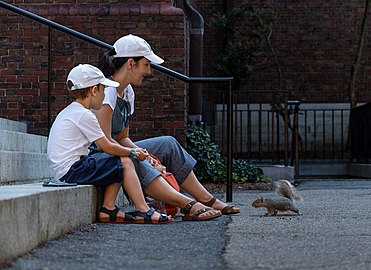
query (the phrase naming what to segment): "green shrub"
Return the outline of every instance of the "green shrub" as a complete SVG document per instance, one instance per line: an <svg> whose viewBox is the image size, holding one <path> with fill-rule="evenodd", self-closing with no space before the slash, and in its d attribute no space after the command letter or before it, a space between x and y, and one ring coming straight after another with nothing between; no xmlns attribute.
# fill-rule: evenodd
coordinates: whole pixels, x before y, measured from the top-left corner
<svg viewBox="0 0 371 270"><path fill-rule="evenodd" d="M210 139L210 137L206 131L201 127L188 125L186 134L187 140L187 150L197 161L194 171L200 181L225 182L227 177L226 164L226 158L221 156L219 148ZM259 168L253 166L246 160L234 160L232 162L232 181L237 183L246 182L256 182L264 179L263 171Z"/></svg>

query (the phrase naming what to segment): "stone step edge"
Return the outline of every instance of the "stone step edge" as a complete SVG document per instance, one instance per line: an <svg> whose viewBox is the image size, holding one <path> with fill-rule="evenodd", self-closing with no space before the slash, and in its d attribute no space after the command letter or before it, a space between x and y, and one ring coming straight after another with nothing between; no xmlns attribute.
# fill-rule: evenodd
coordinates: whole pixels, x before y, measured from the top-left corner
<svg viewBox="0 0 371 270"><path fill-rule="evenodd" d="M14 259L31 251L38 246L61 235L84 225L95 221L97 205L97 189L90 185L85 185L70 187L43 187L41 182L36 183L20 185L0 186L0 266Z"/></svg>
<svg viewBox="0 0 371 270"><path fill-rule="evenodd" d="M27 133L27 124L23 122L16 121L4 118L0 118L0 129L3 130L16 131L20 132Z"/></svg>
<svg viewBox="0 0 371 270"><path fill-rule="evenodd" d="M27 152L46 153L47 145L47 137L45 136L26 133L15 131L4 130L0 130L0 137L2 138L0 142L0 151L16 151Z"/></svg>
<svg viewBox="0 0 371 270"><path fill-rule="evenodd" d="M46 155L45 153L23 152L4 151L0 151L0 185L3 184L22 182L29 180L30 181L41 179L50 178L52 174L47 162Z"/></svg>

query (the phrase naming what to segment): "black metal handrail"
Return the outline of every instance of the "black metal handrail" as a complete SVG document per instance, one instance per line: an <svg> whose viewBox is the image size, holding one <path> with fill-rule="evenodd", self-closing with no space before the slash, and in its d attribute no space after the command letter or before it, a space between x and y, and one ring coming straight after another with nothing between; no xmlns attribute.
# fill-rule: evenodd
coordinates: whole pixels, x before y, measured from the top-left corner
<svg viewBox="0 0 371 270"><path fill-rule="evenodd" d="M33 20L57 30L65 33L72 36L98 46L102 48L111 49L112 45L91 37L82 33L72 29L60 24L47 19L38 15L25 10L14 6L4 2L0 0L0 6L6 9ZM189 77L168 68L152 63L151 64L152 68L163 73L167 75L188 83L196 83L219 82L228 82L233 81L233 77Z"/></svg>
<svg viewBox="0 0 371 270"><path fill-rule="evenodd" d="M153 63L150 64L152 68L166 75L180 80L187 83L210 83L214 82L220 83L224 82L229 84L229 94L227 130L227 176L226 199L228 202L232 201L232 140L231 142L232 134L233 117L232 110L232 103L233 97L232 87L233 77L190 77L167 68ZM107 49L111 49L112 45L91 37L62 25L20 8L13 6L0 0L0 6L8 10L30 19L36 21L49 27L65 33L87 42Z"/></svg>

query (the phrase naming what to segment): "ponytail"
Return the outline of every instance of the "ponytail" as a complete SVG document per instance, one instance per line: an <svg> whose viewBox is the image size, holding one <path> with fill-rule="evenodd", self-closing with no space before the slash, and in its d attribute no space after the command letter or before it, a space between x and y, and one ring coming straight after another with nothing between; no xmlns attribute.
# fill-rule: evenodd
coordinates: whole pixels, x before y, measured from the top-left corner
<svg viewBox="0 0 371 270"><path fill-rule="evenodd" d="M145 57L141 56L137 57L117 57L113 58L114 55L116 55L116 52L114 48L111 49L103 53L100 58L98 63L98 67L103 73L106 77L112 76L116 70L120 69L127 61L131 58L136 62Z"/></svg>
<svg viewBox="0 0 371 270"><path fill-rule="evenodd" d="M112 56L116 54L115 49L113 48L103 53L100 58L98 64L99 69L101 70L106 77L112 76L115 70L114 66L112 62Z"/></svg>

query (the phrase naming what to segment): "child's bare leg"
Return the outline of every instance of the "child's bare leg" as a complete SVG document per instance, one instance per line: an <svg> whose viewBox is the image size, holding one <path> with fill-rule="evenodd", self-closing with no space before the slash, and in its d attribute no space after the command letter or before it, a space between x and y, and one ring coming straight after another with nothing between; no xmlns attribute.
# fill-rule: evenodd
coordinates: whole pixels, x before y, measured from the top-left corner
<svg viewBox="0 0 371 270"><path fill-rule="evenodd" d="M108 209L109 210L114 210L115 208L115 201L120 188L121 188L121 183L112 183L114 184L107 185L105 188L103 202L102 207L104 207ZM109 217L109 215L105 213L100 212L99 215L100 218ZM125 215L123 212L119 211L117 215L117 216L124 217Z"/></svg>
<svg viewBox="0 0 371 270"><path fill-rule="evenodd" d="M122 157L121 159L123 166L124 174L123 187L138 211L142 212L146 212L150 209L145 200L139 180L139 179L136 173L134 165L131 159L126 157ZM154 212L152 216L152 220L157 220L160 218L160 214L158 212Z"/></svg>

